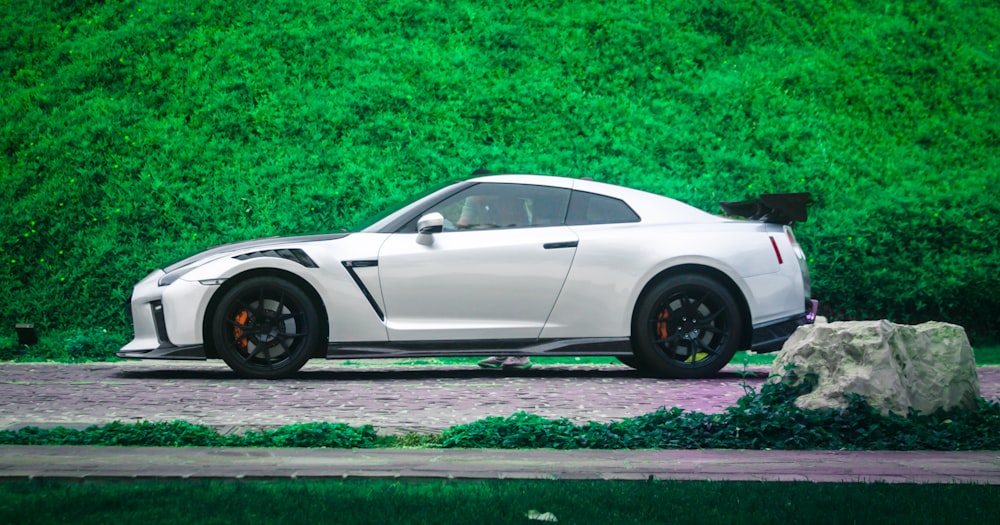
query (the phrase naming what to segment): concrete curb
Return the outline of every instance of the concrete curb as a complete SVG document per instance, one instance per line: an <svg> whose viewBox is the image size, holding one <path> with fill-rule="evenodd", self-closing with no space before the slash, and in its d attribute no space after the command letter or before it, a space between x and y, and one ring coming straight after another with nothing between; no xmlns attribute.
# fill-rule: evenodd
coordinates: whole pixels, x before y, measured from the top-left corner
<svg viewBox="0 0 1000 525"><path fill-rule="evenodd" d="M1000 485L1000 451L977 452L811 451L679 450L642 450L624 451L568 450L398 449L295 449L1 446L0 451L0 480L29 479L109 480L172 479L281 479L422 478L468 480L499 479L607 480L691 480L793 482L962 483Z"/></svg>

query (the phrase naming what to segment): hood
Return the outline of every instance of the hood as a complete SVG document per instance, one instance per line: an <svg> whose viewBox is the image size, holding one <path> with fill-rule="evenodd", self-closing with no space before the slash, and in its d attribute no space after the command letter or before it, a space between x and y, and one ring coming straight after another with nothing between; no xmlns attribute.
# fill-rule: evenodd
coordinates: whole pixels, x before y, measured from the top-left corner
<svg viewBox="0 0 1000 525"><path fill-rule="evenodd" d="M163 270L166 274L180 269L201 262L206 262L228 254L237 254L241 252L256 251L264 247L279 246L334 240L346 237L350 233L337 233L335 234L326 234L285 237L272 237L245 241L217 246L201 252L169 266Z"/></svg>

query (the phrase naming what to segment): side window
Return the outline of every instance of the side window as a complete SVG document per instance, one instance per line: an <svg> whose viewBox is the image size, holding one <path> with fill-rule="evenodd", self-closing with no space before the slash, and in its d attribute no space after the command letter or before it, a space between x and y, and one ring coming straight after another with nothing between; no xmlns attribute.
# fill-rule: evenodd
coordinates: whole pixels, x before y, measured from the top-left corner
<svg viewBox="0 0 1000 525"><path fill-rule="evenodd" d="M424 211L421 215L433 212L440 212L445 220L444 231L478 230L484 229L536 227L564 225L570 197L570 190L543 186L497 183L481 183L468 188L438 203ZM416 219L415 219L400 231L416 232Z"/></svg>
<svg viewBox="0 0 1000 525"><path fill-rule="evenodd" d="M615 198L579 191L573 191L567 223L569 225L605 224L639 222L641 218L624 202Z"/></svg>

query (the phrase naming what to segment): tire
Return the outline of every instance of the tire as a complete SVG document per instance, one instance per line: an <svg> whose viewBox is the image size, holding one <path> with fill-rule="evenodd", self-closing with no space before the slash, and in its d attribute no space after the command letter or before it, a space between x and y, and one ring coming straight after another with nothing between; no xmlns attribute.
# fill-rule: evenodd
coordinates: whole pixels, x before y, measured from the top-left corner
<svg viewBox="0 0 1000 525"><path fill-rule="evenodd" d="M643 367L634 355L632 356L616 356L616 359L623 364L634 369L639 369Z"/></svg>
<svg viewBox="0 0 1000 525"><path fill-rule="evenodd" d="M287 280L275 277L255 277L237 284L223 295L211 318L213 339L218 355L241 377L272 379L287 377L296 372L314 355L323 337L320 333L320 322L314 305L307 294Z"/></svg>
<svg viewBox="0 0 1000 525"><path fill-rule="evenodd" d="M702 378L711 377L730 361L738 348L743 328L742 316L734 297L723 285L708 277L697 274L685 274L667 278L653 286L640 300L634 313L632 327L632 345L643 370L656 376L674 378Z"/></svg>

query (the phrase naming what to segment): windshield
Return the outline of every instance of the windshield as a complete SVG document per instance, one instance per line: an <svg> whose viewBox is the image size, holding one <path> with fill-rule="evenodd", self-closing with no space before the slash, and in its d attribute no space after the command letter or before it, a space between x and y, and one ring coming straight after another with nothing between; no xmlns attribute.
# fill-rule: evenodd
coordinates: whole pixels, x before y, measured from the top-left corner
<svg viewBox="0 0 1000 525"><path fill-rule="evenodd" d="M443 184L436 185L410 196L396 201L383 210L360 222L350 231L365 232L375 232L392 231L397 223L406 222L411 214L430 206L466 185L466 183L453 181Z"/></svg>

